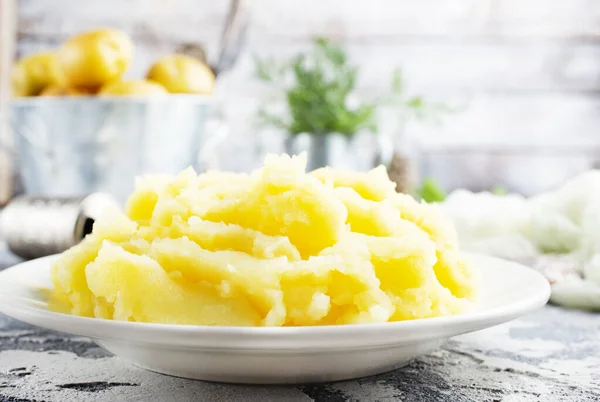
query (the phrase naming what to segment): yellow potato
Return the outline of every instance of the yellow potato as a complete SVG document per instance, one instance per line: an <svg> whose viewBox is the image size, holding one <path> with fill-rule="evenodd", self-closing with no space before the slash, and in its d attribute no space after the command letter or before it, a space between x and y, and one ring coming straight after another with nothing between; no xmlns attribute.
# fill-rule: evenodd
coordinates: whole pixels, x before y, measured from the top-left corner
<svg viewBox="0 0 600 402"><path fill-rule="evenodd" d="M405 320L458 314L470 308L476 296L477 274L469 262L457 249L453 228L439 215L439 211L394 191L394 187L381 168L360 175L327 169L305 174L306 157L268 156L264 168L249 175L215 172L198 175L190 168L175 176L158 175L139 178L124 213L109 211L95 222L92 234L80 244L67 252L52 266L52 277L55 287L53 308L73 314L117 320L201 325L276 326L335 325Z"/></svg>
<svg viewBox="0 0 600 402"><path fill-rule="evenodd" d="M204 249L212 251L223 250L233 250L243 252L262 259L271 259L283 256L293 262L301 259L299 251L292 245L286 236L270 236L258 231L242 227L238 225L206 221L196 217L191 217L186 224L179 216L172 224L169 237L187 237L195 242Z"/></svg>
<svg viewBox="0 0 600 402"><path fill-rule="evenodd" d="M367 200L377 201L381 201L396 194L396 184L389 180L385 166L378 166L367 173L335 170L328 167L315 170L309 173L324 183L336 187L346 187L351 188L357 192L360 196Z"/></svg>
<svg viewBox="0 0 600 402"><path fill-rule="evenodd" d="M309 173L329 186L344 190L351 189L361 197L358 198L347 192L340 193L341 198L346 204L350 211L358 212L357 208L352 208L352 204L362 204L361 208L366 208L366 201L385 201L394 205L400 214L400 218L418 225L423 230L428 233L433 241L443 248L447 246L455 249L457 245L457 234L451 223L439 210L437 206L417 202L414 198L406 194L396 193L395 189L396 185L388 178L385 167L381 166L364 173L359 173L335 170L330 168L321 168ZM389 214L389 219L397 219L395 215ZM367 234L372 233L361 232Z"/></svg>
<svg viewBox="0 0 600 402"><path fill-rule="evenodd" d="M84 89L74 88L62 87L58 85L50 85L43 90L39 95L42 96L83 96L92 95L93 92Z"/></svg>
<svg viewBox="0 0 600 402"><path fill-rule="evenodd" d="M96 90L105 84L119 79L130 65L133 55L133 44L130 38L123 32L113 29L99 29L74 36L67 40L59 49L56 54L56 63L60 84L67 87L87 88L91 90Z"/></svg>
<svg viewBox="0 0 600 402"><path fill-rule="evenodd" d="M477 293L477 282L478 278L477 273L473 271L467 258L461 254L456 250L444 250L437 253L438 260L434 267L434 271L441 285L445 287L455 296L459 298L465 298L469 300L475 300Z"/></svg>
<svg viewBox="0 0 600 402"><path fill-rule="evenodd" d="M88 286L85 270L87 266L97 257L99 251L102 246L102 240L95 236L89 236L80 243L69 250L63 253L56 263L52 273L52 278L55 288L55 298L63 303L66 308L67 312L77 315L92 317L94 316L94 296Z"/></svg>
<svg viewBox="0 0 600 402"><path fill-rule="evenodd" d="M294 158L284 157L279 159L267 157L264 169L253 176L248 194L243 194L237 199L229 199L215 203L215 207L200 216L205 220L238 224L244 227L260 231L269 235L286 235L292 244L297 247L303 257L307 258L336 243L344 229L347 211L331 190L312 177L304 174L305 161Z"/></svg>
<svg viewBox="0 0 600 402"><path fill-rule="evenodd" d="M32 96L38 95L47 87L57 83L57 75L55 63L55 52L43 52L34 54L24 57L17 62L13 69L11 78L13 95L17 97Z"/></svg>
<svg viewBox="0 0 600 402"><path fill-rule="evenodd" d="M101 96L159 96L168 94L165 88L158 84L157 83L145 80L136 80L122 81L118 81L112 82L105 85L101 88L98 94Z"/></svg>
<svg viewBox="0 0 600 402"><path fill-rule="evenodd" d="M180 54L172 54L159 59L149 70L147 74L147 78L162 85L171 93L198 94L210 94L213 89L215 78L213 73L207 65L200 61L192 57Z"/></svg>
<svg viewBox="0 0 600 402"><path fill-rule="evenodd" d="M180 324L225 325L238 325L242 326L259 325L259 316L246 299L222 298L216 288L202 282L188 284L176 281L157 262L150 258L129 253L118 246L107 244L100 251L96 259L85 268L89 288L94 295L113 307L113 318L124 321L157 322Z"/></svg>

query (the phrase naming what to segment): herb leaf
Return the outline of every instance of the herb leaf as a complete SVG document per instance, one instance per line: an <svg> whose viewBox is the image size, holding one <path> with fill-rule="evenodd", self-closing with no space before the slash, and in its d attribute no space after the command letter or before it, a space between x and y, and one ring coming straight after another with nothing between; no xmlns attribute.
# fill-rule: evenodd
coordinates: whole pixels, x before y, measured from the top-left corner
<svg viewBox="0 0 600 402"><path fill-rule="evenodd" d="M439 202L443 202L446 198L447 194L438 184L433 178L428 178L424 179L421 185L417 190L417 196L427 203Z"/></svg>
<svg viewBox="0 0 600 402"><path fill-rule="evenodd" d="M282 117L267 113L264 105L259 111L257 118L261 124L275 127L286 130L291 134L307 133L316 134L341 133L350 136L364 129L376 131L376 114L380 106L393 106L398 108L403 119L423 119L430 118L436 122L440 116L453 110L443 104L426 102L421 96L405 96L405 84L401 70L395 69L392 76L391 89L386 95L376 98L369 102L356 100L358 68L350 63L344 49L324 38L316 38L311 51L299 54L284 62L277 62L271 59L262 59L255 57L255 74L258 79L283 91L286 117Z"/></svg>
<svg viewBox="0 0 600 402"><path fill-rule="evenodd" d="M375 125L374 119L376 108L374 103L360 103L355 107L351 107L349 100L356 90L357 68L349 64L346 54L343 49L323 38L317 38L310 53L297 55L285 64L286 68L280 68L271 60L262 60L255 57L256 75L261 81L272 83L284 81L285 72L291 77L292 84L285 89L285 101L290 120L287 124L284 119L273 116L261 110L258 117L262 123L286 129L292 134L306 133L323 134L336 132L351 135L363 129L372 129Z"/></svg>

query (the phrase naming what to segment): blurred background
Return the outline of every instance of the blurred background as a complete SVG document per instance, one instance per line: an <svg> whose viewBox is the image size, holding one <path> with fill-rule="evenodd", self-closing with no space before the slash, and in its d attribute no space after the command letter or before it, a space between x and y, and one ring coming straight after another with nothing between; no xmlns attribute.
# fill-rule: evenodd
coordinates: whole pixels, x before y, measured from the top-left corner
<svg viewBox="0 0 600 402"><path fill-rule="evenodd" d="M197 0L128 0L82 1L2 0L2 78L3 120L0 186L3 203L16 190L8 167L19 173L19 150L14 151L15 137L25 128L44 131L48 145L76 137L81 129L66 115L57 123L56 114L76 113L66 107L43 112L44 103L20 107L34 108L45 117L17 116L10 110L15 101L8 101L12 63L25 56L58 47L69 38L93 29L111 27L130 35L136 50L124 78L142 78L153 62L174 51L202 58L213 68L220 68L203 124L207 125L202 135L217 137L210 146L210 163L204 160L201 166L246 172L260 165L265 153L313 149L315 166L324 163L366 169L381 161L394 171L410 171L409 188L417 187L428 177L445 192L458 188L485 190L497 187L530 195L554 188L576 174L594 167L598 158L600 118L598 90L600 83L600 4L590 0L453 0L369 0L303 0L219 1ZM356 69L356 85L344 96L325 106L335 108L340 101L352 112L366 104L374 113L344 125L341 141L335 141L338 126L324 125L326 133L308 133L309 139L290 128L290 115L289 90L295 83L287 78L265 82L259 69L292 60L300 54L314 55L317 37L342 50L349 65ZM267 108L288 117L288 122L260 119ZM47 125L60 125L67 138L51 139ZM146 110L136 112L149 131L153 123ZM115 136L131 135L130 130L143 130L128 123ZM171 141L193 141L170 132ZM176 113L159 119L176 121ZM397 102L384 101L391 93Z"/></svg>

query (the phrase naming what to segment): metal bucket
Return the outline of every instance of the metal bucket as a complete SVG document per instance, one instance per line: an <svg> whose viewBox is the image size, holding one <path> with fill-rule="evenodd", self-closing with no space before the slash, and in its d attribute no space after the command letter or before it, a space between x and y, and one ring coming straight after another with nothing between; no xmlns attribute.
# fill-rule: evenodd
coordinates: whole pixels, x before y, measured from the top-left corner
<svg viewBox="0 0 600 402"><path fill-rule="evenodd" d="M114 97L32 98L17 100L12 103L12 123L15 134L15 146L21 180L26 194L56 197L78 196L94 192L110 193L122 202L133 189L135 177L142 174L161 173L174 174L191 165L200 171L207 167L207 155L214 155L214 146L223 138L224 130L207 130L210 102L208 97L192 95L172 95L163 97L145 98Z"/></svg>

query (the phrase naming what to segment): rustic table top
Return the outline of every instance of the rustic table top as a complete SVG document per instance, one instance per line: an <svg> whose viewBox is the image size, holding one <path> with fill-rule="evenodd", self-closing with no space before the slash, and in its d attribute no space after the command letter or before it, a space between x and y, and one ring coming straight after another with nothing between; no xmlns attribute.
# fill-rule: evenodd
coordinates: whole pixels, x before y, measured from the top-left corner
<svg viewBox="0 0 600 402"><path fill-rule="evenodd" d="M322 385L284 386L251 386L216 384L175 378L146 371L132 366L111 355L86 338L71 336L33 327L0 315L0 401L198 401L309 401L328 402L349 401L476 402L567 401L580 402L600 400L600 314L566 310L548 306L528 316L508 324L452 339L441 349L399 370L370 378ZM0 244L0 270L19 261Z"/></svg>

